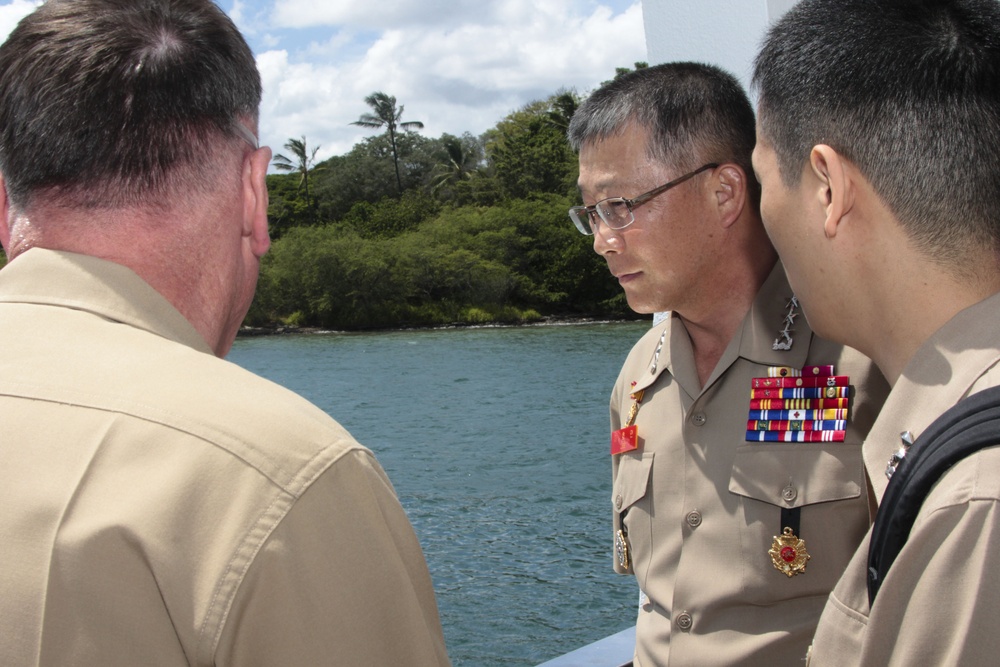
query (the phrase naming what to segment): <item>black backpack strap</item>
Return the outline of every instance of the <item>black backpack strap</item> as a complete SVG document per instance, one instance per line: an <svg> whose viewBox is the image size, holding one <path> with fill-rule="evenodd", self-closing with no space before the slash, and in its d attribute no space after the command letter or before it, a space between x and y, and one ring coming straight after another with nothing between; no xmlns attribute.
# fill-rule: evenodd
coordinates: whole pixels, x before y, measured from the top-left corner
<svg viewBox="0 0 1000 667"><path fill-rule="evenodd" d="M872 531L868 557L868 600L872 604L889 569L905 543L923 502L932 487L943 474L958 461L980 449L1000 444L1000 387L993 387L966 397L935 420L910 448L897 467L888 484L878 509Z"/></svg>

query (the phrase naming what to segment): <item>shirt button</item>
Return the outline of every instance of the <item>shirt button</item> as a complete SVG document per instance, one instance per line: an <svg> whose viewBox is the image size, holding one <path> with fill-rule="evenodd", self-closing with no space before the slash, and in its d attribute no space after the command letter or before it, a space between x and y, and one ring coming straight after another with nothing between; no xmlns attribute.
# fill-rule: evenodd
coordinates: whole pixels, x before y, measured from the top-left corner
<svg viewBox="0 0 1000 667"><path fill-rule="evenodd" d="M692 417L692 423L696 426L702 426L706 423L707 419L706 415L702 412L697 412Z"/></svg>
<svg viewBox="0 0 1000 667"><path fill-rule="evenodd" d="M702 524L702 516L699 511L695 510L690 512L686 516L686 522L690 527L695 528Z"/></svg>
<svg viewBox="0 0 1000 667"><path fill-rule="evenodd" d="M794 501L797 497L797 491L795 487L790 484L783 489L781 493L782 497L786 502L790 502Z"/></svg>
<svg viewBox="0 0 1000 667"><path fill-rule="evenodd" d="M622 506L623 502L622 495L618 494L615 499L615 505L616 509L620 509Z"/></svg>
<svg viewBox="0 0 1000 667"><path fill-rule="evenodd" d="M692 616L687 612L682 612L677 615L676 620L677 627L684 632L688 632L691 628L693 623Z"/></svg>

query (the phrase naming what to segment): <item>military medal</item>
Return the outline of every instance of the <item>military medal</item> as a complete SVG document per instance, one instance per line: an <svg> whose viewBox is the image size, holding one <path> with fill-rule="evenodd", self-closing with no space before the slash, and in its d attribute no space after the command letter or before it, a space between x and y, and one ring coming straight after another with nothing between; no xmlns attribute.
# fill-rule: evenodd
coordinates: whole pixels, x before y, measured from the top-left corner
<svg viewBox="0 0 1000 667"><path fill-rule="evenodd" d="M792 528L784 527L782 535L774 537L770 550L768 551L775 569L785 574L789 578L805 572L807 561L811 558L806 549L805 542L794 534Z"/></svg>
<svg viewBox="0 0 1000 667"><path fill-rule="evenodd" d="M644 390L639 390L629 395L633 401L624 427L613 432L611 436L611 452L612 456L618 455L638 448L638 441L637 426L634 424L641 401L644 395ZM633 386L637 383L633 382Z"/></svg>
<svg viewBox="0 0 1000 667"><path fill-rule="evenodd" d="M629 548L627 538L623 528L618 530L615 536L615 550L618 563L621 569L628 570L630 565L630 559Z"/></svg>
<svg viewBox="0 0 1000 667"><path fill-rule="evenodd" d="M751 394L745 438L747 442L778 442L791 443L844 442L846 438L851 387L849 376L836 376L833 364L798 369L786 366L769 367L765 377L751 378ZM789 506L781 509L781 534L774 537L768 553L774 568L789 578L804 573L811 557L806 548L805 541L798 536L802 508ZM789 303L783 327L773 345L774 350L790 350L793 344L792 327L797 314L798 303L794 296ZM796 491L790 478L789 485L781 492L785 503L791 504L796 499Z"/></svg>
<svg viewBox="0 0 1000 667"><path fill-rule="evenodd" d="M632 402L624 427L613 432L611 438L611 452L613 456L638 449L638 438L637 425L634 424L645 390L641 389L630 394ZM628 538L624 523L625 511L618 515L621 527L616 533L614 541L615 549L615 557L620 568L627 571L630 567L630 556ZM630 384L633 388L638 384L634 381Z"/></svg>

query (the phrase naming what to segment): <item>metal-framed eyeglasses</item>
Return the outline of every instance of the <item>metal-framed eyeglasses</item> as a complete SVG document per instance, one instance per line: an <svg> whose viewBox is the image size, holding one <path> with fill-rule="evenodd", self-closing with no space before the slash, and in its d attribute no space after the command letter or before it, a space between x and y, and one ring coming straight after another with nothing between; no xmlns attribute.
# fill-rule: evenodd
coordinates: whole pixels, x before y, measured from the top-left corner
<svg viewBox="0 0 1000 667"><path fill-rule="evenodd" d="M236 135L248 144L255 150L259 149L259 142L257 137L247 128L243 124L236 120L231 123L231 126Z"/></svg>
<svg viewBox="0 0 1000 667"><path fill-rule="evenodd" d="M620 230L626 228L635 220L633 210L637 207L666 191L690 179L701 172L719 167L718 163L709 163L695 170L631 199L620 197L613 197L604 199L591 206L577 206L569 209L569 215L578 231L585 235L594 235L598 225L598 216L610 230Z"/></svg>

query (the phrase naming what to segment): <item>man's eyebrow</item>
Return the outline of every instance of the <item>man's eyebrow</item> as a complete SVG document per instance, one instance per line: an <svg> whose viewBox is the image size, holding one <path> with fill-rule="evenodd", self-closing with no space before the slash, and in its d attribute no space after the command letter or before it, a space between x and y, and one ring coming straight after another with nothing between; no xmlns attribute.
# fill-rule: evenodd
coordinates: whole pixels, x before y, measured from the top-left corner
<svg viewBox="0 0 1000 667"><path fill-rule="evenodd" d="M600 191L616 187L617 186L613 179L608 179L604 179L592 184L588 184L591 189ZM578 191L582 194L583 189L578 180L577 185Z"/></svg>

